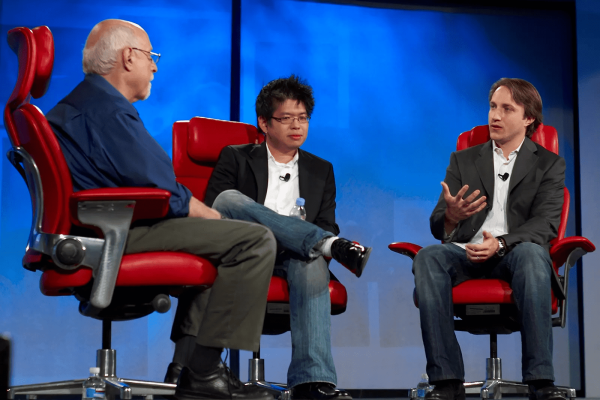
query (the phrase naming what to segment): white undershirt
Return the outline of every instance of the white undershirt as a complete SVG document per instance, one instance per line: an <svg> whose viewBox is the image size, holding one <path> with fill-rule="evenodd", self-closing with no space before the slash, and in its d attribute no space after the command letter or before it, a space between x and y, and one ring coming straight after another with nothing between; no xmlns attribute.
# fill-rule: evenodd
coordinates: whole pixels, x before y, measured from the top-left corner
<svg viewBox="0 0 600 400"><path fill-rule="evenodd" d="M465 248L466 244L481 244L483 241L483 230L489 232L492 236L497 237L508 233L508 227L506 209L509 185L512 178L512 173L517 156L523 143L516 149L509 154L508 159L504 157L502 149L496 146L496 142L492 140L494 171L494 195L492 208L488 213L482 226L479 230L468 243L460 243L452 242L457 246ZM504 181L497 175L503 175L509 173L508 179Z"/></svg>
<svg viewBox="0 0 600 400"><path fill-rule="evenodd" d="M272 155L267 144L268 162L268 183L266 196L264 205L268 208L282 215L288 215L295 203L297 198L300 197L299 189L298 156L298 150L292 160L286 164L277 162ZM280 177L284 177L289 173L291 178L287 181L281 180Z"/></svg>

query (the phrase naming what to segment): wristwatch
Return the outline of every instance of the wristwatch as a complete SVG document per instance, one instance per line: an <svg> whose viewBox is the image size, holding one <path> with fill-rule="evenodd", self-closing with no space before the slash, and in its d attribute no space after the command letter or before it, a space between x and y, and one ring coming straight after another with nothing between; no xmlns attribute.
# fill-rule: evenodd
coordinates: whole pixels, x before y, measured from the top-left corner
<svg viewBox="0 0 600 400"><path fill-rule="evenodd" d="M506 254L506 250L503 239L499 238L497 238L499 246L496 252L496 254L498 257L502 257Z"/></svg>

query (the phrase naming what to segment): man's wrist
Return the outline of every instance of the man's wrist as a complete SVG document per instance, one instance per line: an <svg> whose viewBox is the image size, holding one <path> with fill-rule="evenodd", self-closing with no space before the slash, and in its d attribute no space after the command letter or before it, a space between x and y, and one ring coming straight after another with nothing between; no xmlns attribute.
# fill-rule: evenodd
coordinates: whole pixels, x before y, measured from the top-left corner
<svg viewBox="0 0 600 400"><path fill-rule="evenodd" d="M499 237L496 237L496 238L498 242L498 247L496 251L496 255L499 257L503 257L506 253L506 244L503 238Z"/></svg>

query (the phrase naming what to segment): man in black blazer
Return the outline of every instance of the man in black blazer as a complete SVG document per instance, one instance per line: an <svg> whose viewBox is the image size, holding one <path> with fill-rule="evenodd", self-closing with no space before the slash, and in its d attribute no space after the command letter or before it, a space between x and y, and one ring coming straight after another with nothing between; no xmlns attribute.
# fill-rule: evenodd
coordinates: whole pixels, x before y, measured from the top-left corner
<svg viewBox="0 0 600 400"><path fill-rule="evenodd" d="M414 259L413 268L419 305L422 335L427 359L427 372L436 389L426 395L427 399L436 400L464 399L464 368L460 350L453 327L452 287L469 279L488 277L505 279L511 283L522 329L522 365L523 381L529 384L531 395L539 400L565 399L565 394L555 388L552 357L551 288L552 262L549 255L550 240L557 236L563 202L565 160L529 139L542 121L542 100L534 86L524 80L504 78L493 84L490 93L489 127L491 140L483 144L452 153L440 197L430 219L432 234L444 244L429 246L421 250Z"/></svg>
<svg viewBox="0 0 600 400"><path fill-rule="evenodd" d="M224 147L208 184L204 202L229 218L258 222L272 229L279 246L275 274L286 275L290 290L290 323L292 334L292 359L288 372L288 385L293 388L293 398L298 399L351 399L347 392L335 388L337 378L332 356L330 334L331 330L328 262L322 256L332 256L357 276L361 275L371 250L336 236L340 230L335 221L335 180L331 163L300 149L308 133L308 124L314 105L311 87L293 76L275 80L263 87L256 100L257 127L265 136L265 143ZM305 199L306 223L287 216L299 197ZM304 237L320 237L318 246L302 250L299 246L307 241Z"/></svg>

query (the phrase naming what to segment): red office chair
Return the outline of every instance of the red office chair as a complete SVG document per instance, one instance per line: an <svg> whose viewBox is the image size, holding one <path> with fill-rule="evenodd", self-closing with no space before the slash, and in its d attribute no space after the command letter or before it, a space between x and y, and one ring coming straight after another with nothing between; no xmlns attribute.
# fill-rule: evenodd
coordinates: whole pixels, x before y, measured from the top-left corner
<svg viewBox="0 0 600 400"><path fill-rule="evenodd" d="M257 131L256 127L243 123L218 120L199 117L195 117L188 121L176 121L173 126L173 162L176 176L178 181L190 189L196 198L203 200L208 182L222 149L229 145L253 143L260 143L264 142L264 136ZM274 335L281 334L290 330L289 313L289 291L286 278L273 276L270 283L263 334ZM264 360L260 359L260 351L253 353L253 359L249 360L249 382L278 391L283 392L281 399L289 398L289 391L284 383L273 385L265 381L264 374ZM345 287L333 277L329 284L331 298L332 316L345 312L347 301L347 293Z"/></svg>
<svg viewBox="0 0 600 400"><path fill-rule="evenodd" d="M474 279L462 283L452 288L455 316L461 319L455 319L455 330L466 331L475 334L490 334L490 356L487 360L486 369L486 381L465 383L466 393L480 393L482 399L500 399L504 393L528 395L528 385L518 382L513 382L502 379L501 360L497 355L497 334L508 334L520 330L512 297L512 290L507 282L499 279ZM584 254L595 250L595 246L584 237L564 237L567 223L570 199L568 190L564 188L564 201L558 235L552 242L550 254L553 261L554 271L552 298L552 313L557 316L552 319L553 326L565 326L566 318L569 271ZM457 142L457 151L473 146L484 143L490 139L488 125L481 125L461 134ZM556 129L542 124L533 134L532 140L558 155L558 139ZM421 246L409 243L399 242L388 245L392 251L414 258ZM576 397L575 390L571 388L561 387L572 400ZM409 393L410 398L417 397L416 390L412 389ZM563 276L558 276L559 268L565 266Z"/></svg>
<svg viewBox="0 0 600 400"><path fill-rule="evenodd" d="M33 29L17 28L8 31L8 43L19 58L19 73L16 86L8 101L4 115L4 122L13 147L8 154L11 163L19 170L29 188L33 211L33 221L23 262L24 267L32 271L41 270L40 290L47 296L63 296L74 295L80 302L79 310L81 314L102 320L102 349L97 351L97 365L106 384L106 396L128 399L134 396L174 395L175 385L117 378L116 373L116 351L111 348L111 321L139 318L156 311L163 313L170 309L169 292L187 286L211 286L217 276L216 270L207 260L185 253L163 252L123 255L124 248L130 225L133 221L164 217L168 212L170 193L161 189L138 188L116 188L87 190L74 193L68 168L56 138L42 112L28 101L31 96L39 99L47 90L52 70L54 53L52 34L46 26ZM12 387L7 397L47 395L81 394L83 379Z"/></svg>

